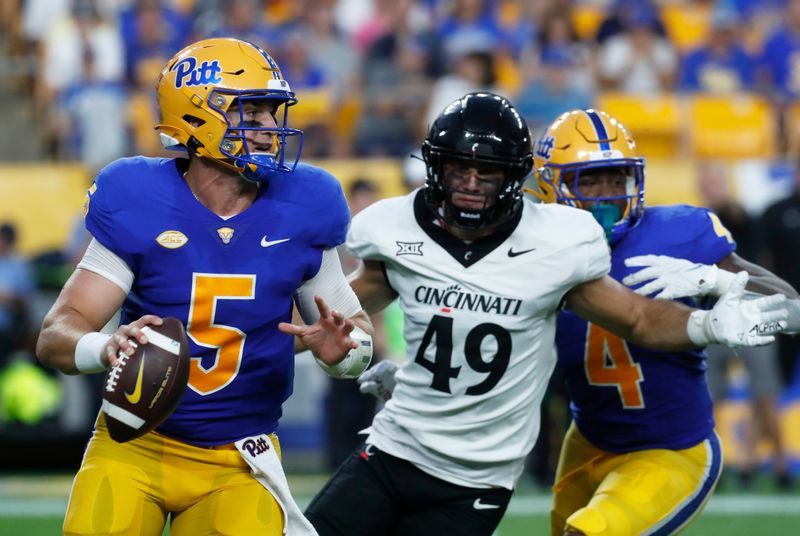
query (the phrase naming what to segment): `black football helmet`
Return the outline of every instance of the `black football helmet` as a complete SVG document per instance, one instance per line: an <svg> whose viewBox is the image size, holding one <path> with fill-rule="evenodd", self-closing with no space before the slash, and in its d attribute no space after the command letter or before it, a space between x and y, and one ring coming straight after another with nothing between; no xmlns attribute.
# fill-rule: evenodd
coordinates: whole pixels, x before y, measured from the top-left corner
<svg viewBox="0 0 800 536"><path fill-rule="evenodd" d="M498 221L514 213L520 206L522 184L532 167L532 144L530 132L524 119L507 99L489 92L469 93L449 105L434 121L422 146L422 156L426 166L426 200L433 210L443 209L443 218L447 223L467 228L475 228ZM452 192L445 183L443 173L443 161L498 165L503 169L505 178L494 203L480 210L466 210L451 204Z"/></svg>

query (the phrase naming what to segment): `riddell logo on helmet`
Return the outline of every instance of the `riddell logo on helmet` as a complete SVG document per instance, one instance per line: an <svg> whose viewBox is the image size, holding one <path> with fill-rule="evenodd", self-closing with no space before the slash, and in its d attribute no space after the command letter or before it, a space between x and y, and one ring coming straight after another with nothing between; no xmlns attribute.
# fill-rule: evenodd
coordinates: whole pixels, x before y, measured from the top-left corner
<svg viewBox="0 0 800 536"><path fill-rule="evenodd" d="M218 60L208 61L204 61L198 66L196 58L190 56L183 59L176 63L170 70L176 71L176 88L181 88L185 83L186 87L210 84L217 84L223 81L219 74L221 70Z"/></svg>

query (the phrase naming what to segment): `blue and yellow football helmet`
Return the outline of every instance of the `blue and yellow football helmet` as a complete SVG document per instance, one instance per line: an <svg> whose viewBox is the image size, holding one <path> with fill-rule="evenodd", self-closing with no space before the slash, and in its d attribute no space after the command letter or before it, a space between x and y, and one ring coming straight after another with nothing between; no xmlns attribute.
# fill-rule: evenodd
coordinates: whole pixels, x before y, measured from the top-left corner
<svg viewBox="0 0 800 536"><path fill-rule="evenodd" d="M232 38L213 38L200 41L188 46L176 54L164 67L157 84L157 97L161 123L156 127L166 148L184 148L203 158L211 159L251 180L266 180L268 172L276 170L290 171L295 168L300 154L299 148L293 163L286 164L284 150L287 136L298 136L302 147L302 131L287 127L288 108L298 102L276 63L268 53L252 43ZM252 125L244 120L243 105L248 101L262 102L266 99L274 101L277 127L273 128ZM253 151L245 138L248 131L268 132L273 134L272 148L268 151ZM236 113L238 106L239 126L232 127L228 115ZM282 107L282 120L278 115Z"/></svg>
<svg viewBox="0 0 800 536"><path fill-rule="evenodd" d="M534 164L539 191L529 191L544 202L554 202L586 209L585 202L593 202L592 212L605 229L609 243L613 244L640 221L644 210L644 159L638 151L632 137L621 123L605 112L588 109L570 111L562 114L547 128L534 149ZM608 167L622 168L626 178L625 194L621 196L588 198L580 195L577 187L580 174L588 170ZM626 200L626 207L623 213L602 211L603 207L620 200Z"/></svg>

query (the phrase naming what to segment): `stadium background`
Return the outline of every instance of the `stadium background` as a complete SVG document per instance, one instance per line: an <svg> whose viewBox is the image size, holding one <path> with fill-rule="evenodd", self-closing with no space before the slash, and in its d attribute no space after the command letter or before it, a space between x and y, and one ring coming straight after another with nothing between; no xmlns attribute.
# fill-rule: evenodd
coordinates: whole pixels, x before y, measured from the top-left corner
<svg viewBox="0 0 800 536"><path fill-rule="evenodd" d="M591 105L617 116L633 133L647 160L647 203L704 203L697 183L705 165L722 169L731 195L755 222L767 206L793 191L800 144L800 3L796 0L637 1L614 0L2 0L0 18L0 220L16 227L18 252L30 263L33 287L25 291L23 314L14 326L13 348L0 358L0 534L57 534L72 473L76 470L98 404L91 378L57 376L39 368L30 354L38 326L86 241L80 225L83 197L95 171L115 158L131 154L159 155L152 83L164 62L186 43L204 36L231 35L260 43L277 59L300 101L290 112L290 123L307 131L303 157L333 171L348 192L352 185L367 180L381 196L399 195L424 181L424 168L407 156L415 151L431 117L448 102L471 90L490 89L511 97L537 133L562 110ZM293 397L287 405L280 432L291 482L303 502L324 482L327 442L324 409L330 383L311 360L300 356ZM745 493L729 479L689 534L777 534L784 527L800 526L800 496L788 490L779 496L769 475L769 447L758 446L763 472ZM750 419L746 378L734 363L727 398L719 403L718 421L729 469L742 463ZM499 534L543 533L546 526L548 492L527 474ZM800 380L778 393L782 435L796 474L800 469ZM396 313L385 318L385 351L391 359L403 355ZM628 50L646 46L655 51L646 68L614 65ZM709 61L708 47L732 51L728 63Z"/></svg>

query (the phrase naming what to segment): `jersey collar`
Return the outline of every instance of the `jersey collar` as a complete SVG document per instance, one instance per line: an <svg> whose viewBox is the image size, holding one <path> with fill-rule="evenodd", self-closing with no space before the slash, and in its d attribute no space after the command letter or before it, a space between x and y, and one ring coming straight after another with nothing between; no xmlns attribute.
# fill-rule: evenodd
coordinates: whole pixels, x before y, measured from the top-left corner
<svg viewBox="0 0 800 536"><path fill-rule="evenodd" d="M522 210L518 210L512 217L498 226L492 234L475 240L468 243L458 238L434 223L437 217L431 210L425 201L424 194L424 189L420 189L417 193L414 200L414 213L417 222L426 234L446 251L458 262L465 267L469 267L486 256L507 240L517 227L521 218Z"/></svg>

